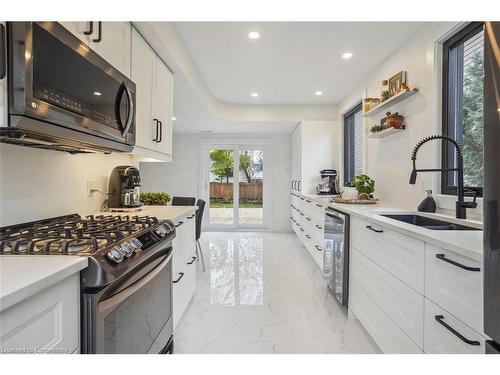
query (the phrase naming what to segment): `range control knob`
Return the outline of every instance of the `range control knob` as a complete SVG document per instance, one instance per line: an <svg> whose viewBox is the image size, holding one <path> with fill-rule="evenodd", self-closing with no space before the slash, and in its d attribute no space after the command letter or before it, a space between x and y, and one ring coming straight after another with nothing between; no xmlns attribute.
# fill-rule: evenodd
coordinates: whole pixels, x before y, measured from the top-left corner
<svg viewBox="0 0 500 375"><path fill-rule="evenodd" d="M134 252L135 250L133 246L130 243L126 242L122 244L120 248L126 257L130 257Z"/></svg>
<svg viewBox="0 0 500 375"><path fill-rule="evenodd" d="M133 247L135 252L139 251L141 250L142 242L136 238L132 238L130 242L131 246Z"/></svg>
<svg viewBox="0 0 500 375"><path fill-rule="evenodd" d="M124 259L124 255L123 253L119 247L116 246L112 248L107 254L108 259L115 263L119 263Z"/></svg>

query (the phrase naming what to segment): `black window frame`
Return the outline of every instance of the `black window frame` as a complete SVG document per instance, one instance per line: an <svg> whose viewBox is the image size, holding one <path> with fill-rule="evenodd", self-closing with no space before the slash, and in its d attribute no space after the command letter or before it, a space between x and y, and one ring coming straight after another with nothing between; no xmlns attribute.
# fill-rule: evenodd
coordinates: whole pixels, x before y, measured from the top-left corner
<svg viewBox="0 0 500 375"><path fill-rule="evenodd" d="M464 42L483 30L484 26L484 22L472 22L452 36L443 43L442 58L442 134L450 137L454 139L460 144L462 144L463 128L457 130L457 134L453 134L450 130L449 122L450 116L450 112L448 104L450 100L463 100L459 98L452 97L453 93L450 93L449 87L450 85L450 64L449 53L451 49ZM450 172L443 171L455 167L454 152L454 147L448 142L442 141L442 149L441 166L443 170L441 173L441 193L445 195L458 195L457 186L453 185L448 185L448 177ZM474 191L478 197L483 197L483 187L476 187L466 186L466 195L470 195L468 191ZM455 90L455 92L462 94L463 90ZM462 126L462 122L458 120L458 123ZM457 85L457 81L453 84Z"/></svg>
<svg viewBox="0 0 500 375"><path fill-rule="evenodd" d="M351 181L354 179L355 175L355 140L354 117L356 113L362 111L362 102L359 103L353 107L353 108L343 115L343 120L344 132L343 137L344 145L343 149L344 165L344 169L343 178L344 186L350 186Z"/></svg>

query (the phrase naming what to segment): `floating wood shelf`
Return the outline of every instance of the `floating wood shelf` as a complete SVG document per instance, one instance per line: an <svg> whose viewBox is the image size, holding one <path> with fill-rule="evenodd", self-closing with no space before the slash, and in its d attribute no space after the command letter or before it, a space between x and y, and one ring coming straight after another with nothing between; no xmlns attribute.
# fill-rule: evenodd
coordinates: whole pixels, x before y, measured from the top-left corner
<svg viewBox="0 0 500 375"><path fill-rule="evenodd" d="M390 127L392 128L388 128L376 133L371 133L367 136L370 138L381 138L397 133L399 133L405 130L405 127L403 127L399 129L394 128Z"/></svg>
<svg viewBox="0 0 500 375"><path fill-rule="evenodd" d="M367 112L363 113L363 117L371 117L392 106L418 93L420 91L416 90L418 91L405 91L397 94L388 99L380 104L376 107Z"/></svg>

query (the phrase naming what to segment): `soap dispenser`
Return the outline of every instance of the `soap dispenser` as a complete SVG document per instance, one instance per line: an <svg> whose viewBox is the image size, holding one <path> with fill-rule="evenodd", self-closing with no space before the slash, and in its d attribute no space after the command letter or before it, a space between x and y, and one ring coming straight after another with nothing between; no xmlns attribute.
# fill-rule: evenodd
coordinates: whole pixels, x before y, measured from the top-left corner
<svg viewBox="0 0 500 375"><path fill-rule="evenodd" d="M419 212L424 212L435 213L436 211L436 203L433 197L432 196L432 190L426 190L427 194L427 197L419 204L418 209Z"/></svg>

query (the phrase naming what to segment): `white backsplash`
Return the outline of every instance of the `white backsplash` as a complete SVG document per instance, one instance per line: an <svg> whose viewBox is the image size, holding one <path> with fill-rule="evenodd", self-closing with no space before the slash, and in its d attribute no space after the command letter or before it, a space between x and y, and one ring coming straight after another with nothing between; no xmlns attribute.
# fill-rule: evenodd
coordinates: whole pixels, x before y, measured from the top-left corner
<svg viewBox="0 0 500 375"><path fill-rule="evenodd" d="M94 193L92 197L87 197L87 179L95 180L95 188L107 193L109 175L114 167L120 165L134 165L129 154L95 154L73 155L57 151L42 150L5 144L0 144L0 226L8 225L73 213L98 211L105 198L100 193Z"/></svg>

